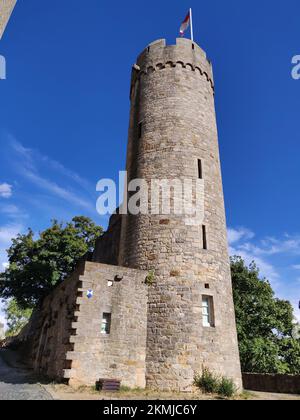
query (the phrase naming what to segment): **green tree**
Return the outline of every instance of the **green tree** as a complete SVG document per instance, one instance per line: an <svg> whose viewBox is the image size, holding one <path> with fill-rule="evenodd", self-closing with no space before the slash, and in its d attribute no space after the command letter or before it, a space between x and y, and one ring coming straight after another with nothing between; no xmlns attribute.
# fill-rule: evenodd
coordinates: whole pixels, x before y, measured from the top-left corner
<svg viewBox="0 0 300 420"><path fill-rule="evenodd" d="M4 299L15 299L19 307L23 309L32 308L38 304L57 284L61 282L73 272L78 262L87 252L91 252L95 245L96 240L103 232L101 226L96 226L94 222L86 217L74 217L70 223L64 224L54 220L51 227L40 233L39 238L35 239L33 231L30 228L26 234L20 235L12 241L12 245L8 251L9 266L4 273L0 274L0 297Z"/></svg>
<svg viewBox="0 0 300 420"><path fill-rule="evenodd" d="M28 308L29 309L23 309L19 307L15 299L11 299L6 306L4 310L5 311L8 327L6 334L7 337L15 336L19 334L19 333L28 322L32 314L32 309Z"/></svg>
<svg viewBox="0 0 300 420"><path fill-rule="evenodd" d="M285 361L288 365L289 368L288 373L292 374L299 375L300 371L300 341L299 339L295 339L285 338L280 341L280 355Z"/></svg>
<svg viewBox="0 0 300 420"><path fill-rule="evenodd" d="M231 267L233 286L233 292L237 323L237 327L242 369L245 372L264 373L300 373L300 341L292 337L295 330L292 305L288 301L277 299L269 282L265 279L260 278L257 266L253 262L248 268L242 258L234 256L231 260Z"/></svg>

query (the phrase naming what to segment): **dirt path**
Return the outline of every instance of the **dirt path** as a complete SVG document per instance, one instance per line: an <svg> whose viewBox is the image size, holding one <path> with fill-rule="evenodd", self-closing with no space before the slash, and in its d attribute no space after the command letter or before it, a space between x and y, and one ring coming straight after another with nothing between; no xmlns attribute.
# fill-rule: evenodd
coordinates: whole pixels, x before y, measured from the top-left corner
<svg viewBox="0 0 300 420"><path fill-rule="evenodd" d="M34 377L28 371L24 369L14 367L10 367L5 361L3 357L3 349L0 352L0 400L53 400L52 396L48 393L44 387L38 383Z"/></svg>

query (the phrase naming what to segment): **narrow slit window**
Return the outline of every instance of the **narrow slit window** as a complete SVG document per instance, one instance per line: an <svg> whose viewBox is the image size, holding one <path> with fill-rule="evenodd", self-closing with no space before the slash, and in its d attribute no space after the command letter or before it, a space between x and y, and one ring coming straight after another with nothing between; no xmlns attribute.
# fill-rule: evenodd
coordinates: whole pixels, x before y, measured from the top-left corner
<svg viewBox="0 0 300 420"><path fill-rule="evenodd" d="M101 329L101 333L104 335L108 335L110 334L111 326L111 314L109 313L103 313L102 320Z"/></svg>
<svg viewBox="0 0 300 420"><path fill-rule="evenodd" d="M203 326L209 328L211 328L215 327L214 320L214 309L213 298L210 296L203 296L202 299L202 314Z"/></svg>
<svg viewBox="0 0 300 420"><path fill-rule="evenodd" d="M142 136L143 127L143 123L141 121L138 125L138 138L140 139Z"/></svg>
<svg viewBox="0 0 300 420"><path fill-rule="evenodd" d="M204 224L202 227L203 246L203 249L206 250L207 250L207 234L206 227Z"/></svg>
<svg viewBox="0 0 300 420"><path fill-rule="evenodd" d="M198 159L198 177L199 179L203 179L203 171L202 164L202 160Z"/></svg>

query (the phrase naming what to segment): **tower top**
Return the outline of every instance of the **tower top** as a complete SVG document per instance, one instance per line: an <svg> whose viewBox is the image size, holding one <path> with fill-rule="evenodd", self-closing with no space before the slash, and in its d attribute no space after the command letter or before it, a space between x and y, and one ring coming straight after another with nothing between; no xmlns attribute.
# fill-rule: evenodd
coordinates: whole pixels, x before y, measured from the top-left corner
<svg viewBox="0 0 300 420"><path fill-rule="evenodd" d="M133 67L131 86L131 95L133 92L136 81L143 75L169 67L181 67L196 72L205 77L214 91L214 85L212 64L207 58L205 51L193 41L185 38L176 38L176 45L167 45L166 40L164 39L160 39L150 43L138 57L136 63Z"/></svg>
<svg viewBox="0 0 300 420"><path fill-rule="evenodd" d="M166 49L170 49L171 50L175 48L178 49L185 50L193 50L196 55L200 55L204 59L206 59L210 64L210 62L207 58L205 51L194 41L191 40L187 38L177 38L176 40L176 44L167 45L166 39L159 39L154 41L150 43L140 55L139 57L141 57L145 52L149 52L151 50Z"/></svg>

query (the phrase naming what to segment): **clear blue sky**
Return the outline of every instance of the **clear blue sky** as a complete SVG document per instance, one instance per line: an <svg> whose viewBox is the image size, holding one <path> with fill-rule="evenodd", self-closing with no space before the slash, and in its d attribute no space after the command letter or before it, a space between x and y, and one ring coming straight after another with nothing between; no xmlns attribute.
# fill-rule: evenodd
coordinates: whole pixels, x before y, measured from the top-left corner
<svg viewBox="0 0 300 420"><path fill-rule="evenodd" d="M238 0L184 1L153 1L47 0L19 0L0 45L0 53L7 59L7 81L0 80L0 185L11 185L11 193L0 193L0 264L5 262L4 250L12 236L30 226L37 231L47 226L52 218L67 220L77 214L86 214L105 225L95 212L95 184L101 177L116 178L119 170L124 169L128 124L130 71L137 55L150 41L165 37L169 43L174 43L181 23L189 7L193 7L195 38L213 62L216 85L216 101L227 215L232 252L240 253L249 261L254 258L259 262L263 273L270 278L279 296L291 299L295 306L300 297L300 232L299 211L300 199L299 154L300 150L299 117L300 82L291 78L291 58L300 53L299 36L300 0L275 1L265 0L247 2Z"/></svg>

